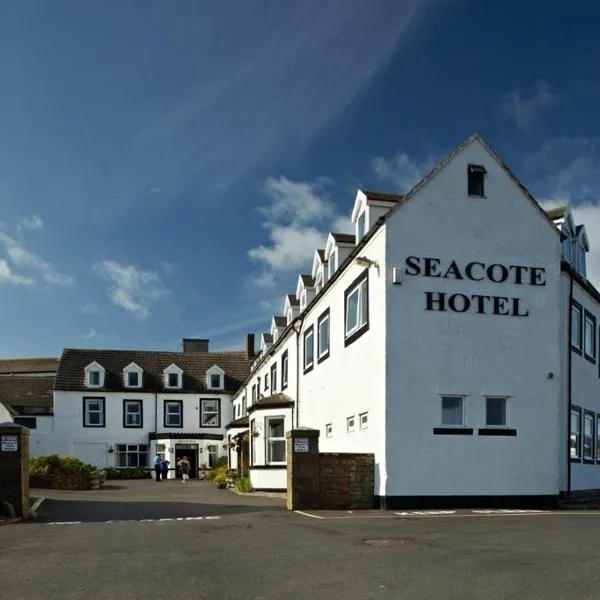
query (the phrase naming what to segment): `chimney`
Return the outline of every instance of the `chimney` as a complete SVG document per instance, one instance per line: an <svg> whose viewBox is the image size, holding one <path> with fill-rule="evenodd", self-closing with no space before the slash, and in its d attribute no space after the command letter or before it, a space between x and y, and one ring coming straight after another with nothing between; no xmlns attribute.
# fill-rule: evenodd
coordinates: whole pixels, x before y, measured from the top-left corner
<svg viewBox="0 0 600 600"><path fill-rule="evenodd" d="M246 355L248 359L253 358L255 354L255 337L253 333L246 334L246 341L245 345Z"/></svg>
<svg viewBox="0 0 600 600"><path fill-rule="evenodd" d="M209 353L209 339L197 339L185 338L182 340L183 350L184 353L192 352L201 353Z"/></svg>

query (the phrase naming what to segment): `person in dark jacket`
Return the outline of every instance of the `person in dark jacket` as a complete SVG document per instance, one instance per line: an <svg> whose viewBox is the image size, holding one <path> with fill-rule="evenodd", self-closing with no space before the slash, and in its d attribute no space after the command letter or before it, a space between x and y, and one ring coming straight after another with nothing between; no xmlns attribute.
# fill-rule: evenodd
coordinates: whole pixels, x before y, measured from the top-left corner
<svg viewBox="0 0 600 600"><path fill-rule="evenodd" d="M161 461L161 469L162 479L165 480L167 479L169 467L169 461L164 458Z"/></svg>
<svg viewBox="0 0 600 600"><path fill-rule="evenodd" d="M161 457L157 454L154 459L154 469L156 477L156 481L160 481L161 477Z"/></svg>

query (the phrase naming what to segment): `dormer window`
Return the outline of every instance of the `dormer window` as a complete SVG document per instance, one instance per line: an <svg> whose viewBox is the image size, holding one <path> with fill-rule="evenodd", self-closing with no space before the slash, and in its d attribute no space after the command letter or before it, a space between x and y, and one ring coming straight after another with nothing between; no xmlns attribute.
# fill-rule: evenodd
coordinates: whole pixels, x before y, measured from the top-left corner
<svg viewBox="0 0 600 600"><path fill-rule="evenodd" d="M365 234L366 220L366 213L363 211L359 217L357 221L357 231L356 235L357 237L356 241L357 243L363 238Z"/></svg>
<svg viewBox="0 0 600 600"><path fill-rule="evenodd" d="M328 278L331 279L337 268L337 251L334 250L330 255L328 261Z"/></svg>
<svg viewBox="0 0 600 600"><path fill-rule="evenodd" d="M300 300L300 310L303 310L306 306L306 291L302 291L301 293Z"/></svg>
<svg viewBox="0 0 600 600"><path fill-rule="evenodd" d="M207 389L224 389L224 372L221 368L214 364L207 372Z"/></svg>
<svg viewBox="0 0 600 600"><path fill-rule="evenodd" d="M468 195L471 196L484 197L484 177L487 172L484 166L480 165L474 165L470 164L468 167Z"/></svg>
<svg viewBox="0 0 600 600"><path fill-rule="evenodd" d="M143 370L137 364L132 362L127 366L123 369L124 384L126 388L140 388L142 385L142 378Z"/></svg>
<svg viewBox="0 0 600 600"><path fill-rule="evenodd" d="M91 388L99 388L104 386L105 372L105 368L95 361L85 367L84 373L85 375L85 383L86 387Z"/></svg>
<svg viewBox="0 0 600 600"><path fill-rule="evenodd" d="M180 389L182 386L183 370L177 365L173 363L166 368L163 372L164 382L164 387L168 389Z"/></svg>
<svg viewBox="0 0 600 600"><path fill-rule="evenodd" d="M287 315L287 324L289 324L291 323L293 318L293 314L292 309L289 309Z"/></svg>

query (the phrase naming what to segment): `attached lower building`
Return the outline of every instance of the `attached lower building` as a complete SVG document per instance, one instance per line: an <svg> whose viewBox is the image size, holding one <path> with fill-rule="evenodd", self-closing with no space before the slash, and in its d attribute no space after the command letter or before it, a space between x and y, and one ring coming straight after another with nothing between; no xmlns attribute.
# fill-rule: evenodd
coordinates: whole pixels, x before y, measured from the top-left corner
<svg viewBox="0 0 600 600"><path fill-rule="evenodd" d="M399 196L358 190L351 214L355 235L330 233L323 247L315 250L312 272L299 275L296 292L284 295L281 314L273 316L271 330L264 333L251 372L233 399L233 422L228 431L231 464L244 459L256 489L286 489L285 431L300 427L319 429L321 451L375 453L375 502L382 507L494 505L554 506L561 497L600 489L600 364L598 353L600 294L587 278L585 264L589 246L584 226L575 224L568 207L545 211L481 137L475 134L458 147L407 193Z"/></svg>

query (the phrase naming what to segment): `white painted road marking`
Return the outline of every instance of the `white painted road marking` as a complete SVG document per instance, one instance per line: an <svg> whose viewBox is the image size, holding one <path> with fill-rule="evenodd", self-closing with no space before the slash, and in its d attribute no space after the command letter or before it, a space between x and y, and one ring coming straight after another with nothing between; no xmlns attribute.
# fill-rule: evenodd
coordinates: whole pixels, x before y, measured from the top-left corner
<svg viewBox="0 0 600 600"><path fill-rule="evenodd" d="M106 524L140 523L182 521L214 520L221 519L221 516L193 516L191 517L163 518L155 519L144 519L110 520L97 522L91 521L87 523ZM85 523L82 521L59 521L55 522L48 522L47 525L72 525Z"/></svg>

